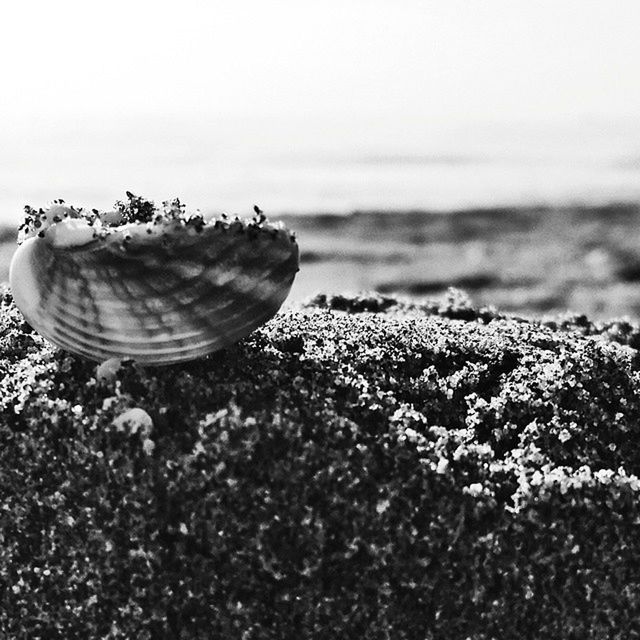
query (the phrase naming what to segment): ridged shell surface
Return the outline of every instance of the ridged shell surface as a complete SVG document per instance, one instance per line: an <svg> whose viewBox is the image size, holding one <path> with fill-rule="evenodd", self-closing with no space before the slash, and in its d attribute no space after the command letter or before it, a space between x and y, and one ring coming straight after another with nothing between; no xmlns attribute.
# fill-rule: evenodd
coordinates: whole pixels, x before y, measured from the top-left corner
<svg viewBox="0 0 640 640"><path fill-rule="evenodd" d="M182 220L165 221L161 224L136 222L101 230L83 219L65 219L52 225L42 235L28 238L18 248L11 263L10 282L15 302L33 328L51 342L68 351L98 362L113 358L130 358L147 365L160 365L192 360L225 347L246 336L277 313L288 294L298 268L298 246L285 227L261 223L221 222L191 225Z"/></svg>

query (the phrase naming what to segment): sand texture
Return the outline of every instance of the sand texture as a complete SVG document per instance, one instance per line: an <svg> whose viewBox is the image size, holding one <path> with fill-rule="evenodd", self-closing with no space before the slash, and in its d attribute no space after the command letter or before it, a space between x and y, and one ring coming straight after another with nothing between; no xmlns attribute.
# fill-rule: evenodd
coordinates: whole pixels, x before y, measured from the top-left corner
<svg viewBox="0 0 640 640"><path fill-rule="evenodd" d="M237 345L193 364L145 370L129 364L96 380L96 367L51 347L29 329L5 291L0 307L0 633L6 638L90 638L401 639L632 638L640 634L640 479L640 389L639 328L626 323L593 324L583 317L566 317L543 323L474 308L456 291L438 303L409 304L382 297L319 296L310 305L283 313Z"/></svg>

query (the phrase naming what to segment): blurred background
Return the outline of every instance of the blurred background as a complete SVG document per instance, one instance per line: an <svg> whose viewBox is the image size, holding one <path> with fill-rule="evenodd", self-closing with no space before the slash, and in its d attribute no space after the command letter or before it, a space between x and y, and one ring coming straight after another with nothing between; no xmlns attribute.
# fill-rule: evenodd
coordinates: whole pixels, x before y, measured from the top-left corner
<svg viewBox="0 0 640 640"><path fill-rule="evenodd" d="M128 190L158 202L178 196L194 212L251 215L254 203L298 232L303 264L291 295L296 301L316 292L352 292L364 289L429 297L453 285L465 289L474 301L521 313L553 313L566 310L598 318L640 315L640 4L632 0L610 2L587 0L326 0L320 4L297 0L139 1L96 3L63 1L12 3L0 9L3 34L0 44L0 280L6 280L24 205L45 206L56 197L78 206L107 209Z"/></svg>

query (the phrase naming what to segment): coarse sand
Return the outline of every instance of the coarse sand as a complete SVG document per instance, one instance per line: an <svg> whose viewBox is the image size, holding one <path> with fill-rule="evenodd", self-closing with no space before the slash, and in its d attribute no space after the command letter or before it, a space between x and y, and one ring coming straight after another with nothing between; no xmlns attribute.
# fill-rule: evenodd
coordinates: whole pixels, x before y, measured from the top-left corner
<svg viewBox="0 0 640 640"><path fill-rule="evenodd" d="M53 348L30 329L4 289L0 307L0 636L8 638L405 639L640 638L640 357L640 329L627 322L592 323L582 315L528 320L474 307L456 290L437 302L405 302L379 295L352 297L323 295L282 313L235 346L188 365L143 369L132 363L100 368Z"/></svg>

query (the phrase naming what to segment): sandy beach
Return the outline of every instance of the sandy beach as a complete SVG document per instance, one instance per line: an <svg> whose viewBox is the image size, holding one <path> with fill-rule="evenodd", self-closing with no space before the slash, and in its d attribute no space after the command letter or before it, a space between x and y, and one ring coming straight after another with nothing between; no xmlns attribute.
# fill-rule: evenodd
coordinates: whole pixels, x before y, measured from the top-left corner
<svg viewBox="0 0 640 640"><path fill-rule="evenodd" d="M68 225L61 218L75 213L58 204L46 216L30 213L27 232L44 235L34 256L58 267L62 282L22 261L23 274L37 274L47 320L19 312L37 280L0 289L0 481L4 519L0 549L0 585L5 580L0 627L8 637L44 637L54 627L61 637L120 638L218 637L451 639L523 638L532 622L545 637L560 637L567 626L584 638L632 630L640 610L635 594L640 485L638 356L640 323L611 316L639 310L638 207L493 209L440 214L421 212L357 212L347 216L288 217L284 222L299 235L269 224L259 210L247 222L191 218L177 200L163 211L129 193L110 228L91 214ZM297 269L299 247L303 260L289 301L278 313L257 289L284 296ZM86 276L122 277L117 286L89 287ZM61 245L62 230L81 230L80 245ZM33 326L76 354L52 346ZM9 256L14 231L6 230L4 245ZM115 353L134 354L137 362L110 357ZM230 322L244 330L233 335Z"/></svg>
<svg viewBox="0 0 640 640"><path fill-rule="evenodd" d="M133 638L186 637L327 638L523 638L532 625L545 637L561 638L568 627L579 637L631 637L640 613L637 570L640 473L637 433L640 415L637 363L638 325L588 322L584 317L546 322L526 321L470 305L460 293L420 306L386 297L319 296L305 307L285 312L236 345L198 362L149 370L128 363L107 377L98 377L95 366L53 348L25 324L6 291L0 304L0 483L4 507L0 568L3 591L0 626L8 637L86 637Z"/></svg>
<svg viewBox="0 0 640 640"><path fill-rule="evenodd" d="M52 2L7 3L2 12L0 128L0 640L640 640L640 3L573 0L446 2L411 0L176 2Z"/></svg>

